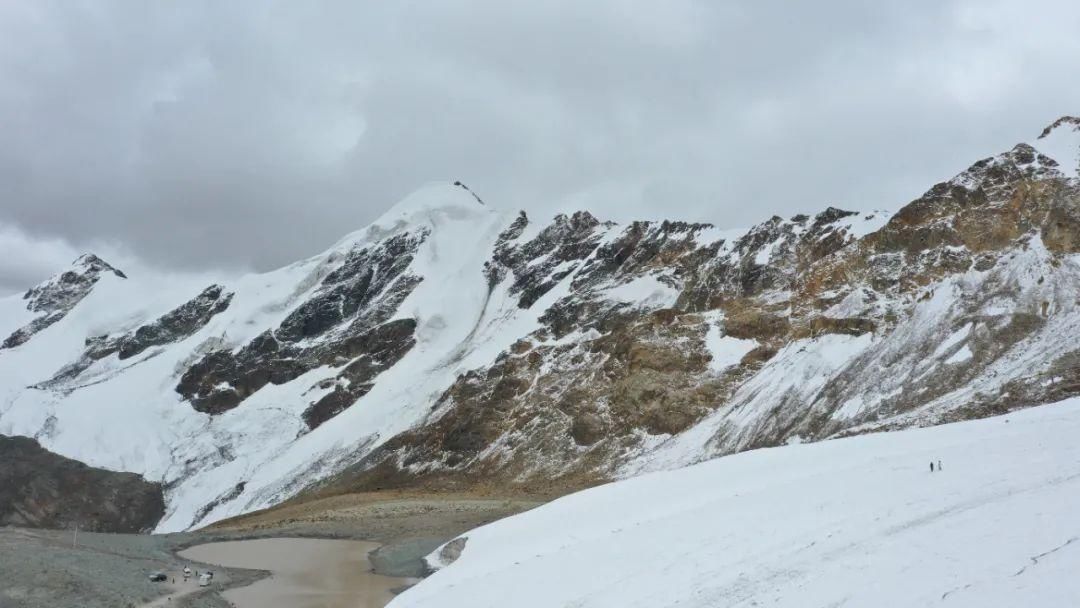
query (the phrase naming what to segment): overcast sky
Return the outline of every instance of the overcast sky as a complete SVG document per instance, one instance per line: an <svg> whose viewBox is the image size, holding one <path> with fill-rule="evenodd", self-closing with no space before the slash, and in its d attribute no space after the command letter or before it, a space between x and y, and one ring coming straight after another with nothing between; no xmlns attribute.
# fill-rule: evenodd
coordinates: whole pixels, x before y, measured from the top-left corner
<svg viewBox="0 0 1080 608"><path fill-rule="evenodd" d="M120 266L135 263L165 270L268 269L319 252L425 182L463 180L490 204L542 216L583 207L605 219L668 218L703 220L728 228L832 205L855 209L896 208L974 161L1030 139L1061 114L1080 112L1080 2L909 1L733 2L705 1L621 2L605 0L437 2L196 2L96 2L11 0L0 3L0 293L25 289L90 248Z"/></svg>

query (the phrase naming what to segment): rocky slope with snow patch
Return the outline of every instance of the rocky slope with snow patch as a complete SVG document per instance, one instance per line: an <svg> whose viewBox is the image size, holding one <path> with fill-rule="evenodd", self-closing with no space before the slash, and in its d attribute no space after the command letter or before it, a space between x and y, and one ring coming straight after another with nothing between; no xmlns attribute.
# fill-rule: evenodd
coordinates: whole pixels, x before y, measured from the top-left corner
<svg viewBox="0 0 1080 608"><path fill-rule="evenodd" d="M0 345L0 349L14 348L26 342L40 331L47 328L61 319L88 294L103 273L111 273L120 278L127 278L124 274L93 254L85 254L73 262L72 268L29 290L22 296L27 302L25 309L31 313L41 313L31 318L25 325L14 330Z"/></svg>
<svg viewBox="0 0 1080 608"><path fill-rule="evenodd" d="M168 508L159 530L183 529L274 504L317 483L321 492L398 487L459 488L516 487L562 492L645 471L670 468L752 448L980 417L1080 393L1080 353L1069 337L1080 324L1080 182L1068 167L1080 144L1074 121L1063 118L1033 142L979 162L894 213L857 213L830 208L813 216L775 217L746 231L675 221L614 224L583 211L542 222L485 205L461 186L435 186L422 190L322 254L270 273L216 279L213 284L102 272L74 283L57 278L26 295L62 288L54 309L64 312L0 353L0 434L34 436L48 449L99 467L136 472L165 485ZM0 332L18 332L40 316L21 298L0 299Z"/></svg>
<svg viewBox="0 0 1080 608"><path fill-rule="evenodd" d="M986 416L1029 404L1053 401L1080 392L1079 354L1069 338L1080 325L1077 296L1080 291L1080 182L1060 170L1061 164L1025 143L1005 153L983 160L893 214L857 214L830 209L814 217L775 218L744 233L721 234L704 225L640 223L613 231L579 262L563 262L571 294L558 300L541 318L544 327L516 343L490 367L465 374L440 399L428 423L390 441L342 477L338 487L351 488L426 482L444 486L509 482L579 487L597 480L680 466L745 449ZM627 299L611 296L622 291L637 294Z"/></svg>

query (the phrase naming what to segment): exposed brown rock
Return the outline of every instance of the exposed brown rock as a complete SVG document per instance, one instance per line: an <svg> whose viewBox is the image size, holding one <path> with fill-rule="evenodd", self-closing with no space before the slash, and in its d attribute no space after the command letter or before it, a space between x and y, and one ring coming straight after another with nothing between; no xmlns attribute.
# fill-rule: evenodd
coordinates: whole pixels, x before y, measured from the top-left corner
<svg viewBox="0 0 1080 608"><path fill-rule="evenodd" d="M1052 161L1025 144L975 163L955 179L938 184L893 216L882 229L857 240L841 226L853 213L830 208L814 217L771 218L732 243L700 240L709 227L701 224L636 222L598 247L594 219L561 217L542 239L517 244L526 222L523 215L508 231L499 251L486 268L493 285L513 274L516 288L532 293L521 304L531 305L552 286L551 265L534 261L543 256L573 265L572 295L552 304L540 318L544 327L511 347L489 367L464 374L441 397L430 420L391 441L336 481L349 489L416 485L456 487L487 483L532 484L545 480L575 488L603 479L647 437L679 434L713 412L740 406L731 400L743 384L788 345L839 336L886 338L917 303L929 301L939 280L972 272L996 273L1006 252L1022 250L1039 235L1052 252L1074 251L1078 243L1080 196L1075 185L1061 180ZM1014 298L990 291L962 304L974 315L951 332L972 324L970 335L941 354L936 342L918 343L925 368L900 389L849 418L835 415L876 373L902 377L912 370L889 368L910 363L875 358L873 374L857 359L842 369L811 401L797 390L777 390L766 409L742 427L721 424L709 444L719 453L780 444L794 437L813 441L911 412L965 384L1024 339L1038 332L1054 309L1048 304L984 320L974 314L994 297ZM614 285L649 275L680 291L674 306L649 311L606 300L600 287ZM703 341L712 324L725 336L758 343L737 365L714 372ZM1023 383L1015 391L1036 402L1074 392L1069 363L1062 361L1060 390L1035 391L1036 382ZM989 396L958 415L975 418L1003 410L1005 399ZM972 356L945 364L961 347L971 350ZM785 351L785 357L797 356L798 347Z"/></svg>
<svg viewBox="0 0 1080 608"><path fill-rule="evenodd" d="M162 485L148 482L138 475L97 469L48 451L32 438L0 436L0 508L0 524L30 527L65 528L77 526L88 531L133 533L151 530L165 513Z"/></svg>

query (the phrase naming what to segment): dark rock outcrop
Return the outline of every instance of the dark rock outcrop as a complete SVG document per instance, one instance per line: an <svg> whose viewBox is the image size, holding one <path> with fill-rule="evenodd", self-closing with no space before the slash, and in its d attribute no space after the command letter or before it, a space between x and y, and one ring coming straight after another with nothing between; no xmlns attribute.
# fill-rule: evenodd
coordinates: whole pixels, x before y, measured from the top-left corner
<svg viewBox="0 0 1080 608"><path fill-rule="evenodd" d="M206 325L212 317L227 309L234 294L224 292L224 287L220 285L211 285L192 300L162 316L154 322L140 327L131 334L121 339L118 350L118 357L122 360L136 355L151 347L178 341L191 335Z"/></svg>
<svg viewBox="0 0 1080 608"><path fill-rule="evenodd" d="M211 285L193 299L148 324L141 326L131 333L115 336L99 336L86 339L86 348L80 359L64 367L48 380L37 385L38 389L56 387L77 377L96 361L116 353L121 360L133 357L152 347L176 342L189 337L202 328L216 315L227 309L233 296L231 292L225 292L222 285Z"/></svg>
<svg viewBox="0 0 1080 608"><path fill-rule="evenodd" d="M501 236L492 259L485 268L490 284L496 283L509 272L514 277L509 292L518 296L520 308L529 308L560 281L572 273L582 261L596 248L602 236L602 228L611 226L602 223L587 212L576 212L572 216L558 215L551 224L526 243L518 244L514 242L522 233L529 221L523 212Z"/></svg>
<svg viewBox="0 0 1080 608"><path fill-rule="evenodd" d="M1074 131L1080 131L1080 117L1072 116L1062 116L1046 127L1040 134L1038 139L1044 139L1050 135L1056 128L1070 128Z"/></svg>
<svg viewBox="0 0 1080 608"><path fill-rule="evenodd" d="M36 317L28 323L12 332L0 345L0 349L13 348L23 344L36 334L57 322L65 316L64 312L57 311Z"/></svg>
<svg viewBox="0 0 1080 608"><path fill-rule="evenodd" d="M103 532L134 533L151 530L164 514L164 501L161 484L148 482L136 474L109 471L91 467L48 451L32 438L0 436L0 525L55 528L78 527L83 530Z"/></svg>
<svg viewBox="0 0 1080 608"><path fill-rule="evenodd" d="M330 392L309 406L301 415L310 429L314 429L343 411L371 390L376 376L396 363L414 346L415 320L405 319L390 322L377 327L357 338L353 346L360 354L338 374Z"/></svg>
<svg viewBox="0 0 1080 608"><path fill-rule="evenodd" d="M176 389L198 412L220 414L237 406L246 398L267 384L284 384L319 366L345 367L339 378L358 377L356 385L342 383L323 403L313 405L304 418L313 429L367 392L363 385L402 356L413 344L414 321L410 319L387 322L422 279L406 272L416 250L429 233L421 231L416 233L402 233L373 246L359 248L351 252L340 266L325 277L316 293L287 316L276 329L265 331L235 353L224 349L212 351L196 362L183 374Z"/></svg>

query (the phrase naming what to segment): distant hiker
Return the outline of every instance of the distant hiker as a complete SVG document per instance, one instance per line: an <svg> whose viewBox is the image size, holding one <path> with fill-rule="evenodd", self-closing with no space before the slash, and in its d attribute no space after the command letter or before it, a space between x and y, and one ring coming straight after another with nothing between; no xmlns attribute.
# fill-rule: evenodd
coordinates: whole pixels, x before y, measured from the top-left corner
<svg viewBox="0 0 1080 608"><path fill-rule="evenodd" d="M934 464L932 460L930 463L930 471L931 473L934 472Z"/></svg>
<svg viewBox="0 0 1080 608"><path fill-rule="evenodd" d="M939 472L943 469L942 465L941 460L938 460L937 465L937 469Z"/></svg>

